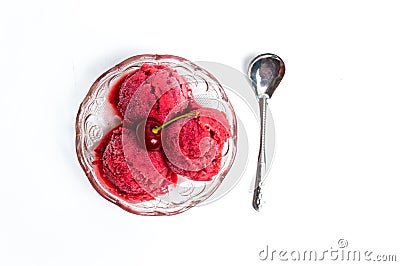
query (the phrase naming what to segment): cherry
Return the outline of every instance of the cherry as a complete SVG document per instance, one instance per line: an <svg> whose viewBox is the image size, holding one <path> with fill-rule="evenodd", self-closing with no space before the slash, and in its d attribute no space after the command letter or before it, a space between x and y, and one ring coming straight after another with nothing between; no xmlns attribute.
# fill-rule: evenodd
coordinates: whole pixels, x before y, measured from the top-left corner
<svg viewBox="0 0 400 266"><path fill-rule="evenodd" d="M152 118L144 119L140 121L137 125L136 130L136 134L140 143L143 143L143 138L147 150L156 150L160 149L161 145L161 129L182 118L190 116L196 116L200 113L196 111L192 111L192 112L181 115L173 118L165 123L161 125L158 121Z"/></svg>
<svg viewBox="0 0 400 266"><path fill-rule="evenodd" d="M150 118L146 119L148 120L145 119L141 121L137 124L136 130L136 134L139 140L139 142L143 143L143 138L147 150L159 150L161 146L161 133L159 130L154 133L154 129L160 127L160 123L154 119Z"/></svg>

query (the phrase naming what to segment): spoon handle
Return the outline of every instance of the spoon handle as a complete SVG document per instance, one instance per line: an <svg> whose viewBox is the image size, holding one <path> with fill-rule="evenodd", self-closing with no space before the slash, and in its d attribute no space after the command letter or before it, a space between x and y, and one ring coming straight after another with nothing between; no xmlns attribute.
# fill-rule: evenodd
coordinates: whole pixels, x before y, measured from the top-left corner
<svg viewBox="0 0 400 266"><path fill-rule="evenodd" d="M259 211L261 203L261 183L262 179L266 174L267 157L266 148L267 112L267 105L268 107L267 99L270 98L266 95L264 95L259 98L261 122L260 137L260 146L258 160L257 169L254 187L253 198L252 204L254 209L257 211Z"/></svg>

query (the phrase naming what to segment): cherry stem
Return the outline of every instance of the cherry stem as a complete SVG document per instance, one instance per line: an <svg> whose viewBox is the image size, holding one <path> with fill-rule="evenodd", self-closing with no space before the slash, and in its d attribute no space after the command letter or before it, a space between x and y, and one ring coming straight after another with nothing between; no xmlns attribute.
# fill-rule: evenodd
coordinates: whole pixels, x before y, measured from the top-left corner
<svg viewBox="0 0 400 266"><path fill-rule="evenodd" d="M157 134L163 127L167 126L172 123L182 118L191 116L195 116L199 114L199 112L195 111L193 112L192 112L178 116L168 121L160 126L157 127L152 129L152 133Z"/></svg>

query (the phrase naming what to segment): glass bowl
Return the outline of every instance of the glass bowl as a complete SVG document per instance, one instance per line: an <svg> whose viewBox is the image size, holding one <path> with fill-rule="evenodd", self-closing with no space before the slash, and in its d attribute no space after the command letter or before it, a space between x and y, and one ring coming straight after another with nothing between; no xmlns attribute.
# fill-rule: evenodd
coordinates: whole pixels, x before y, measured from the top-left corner
<svg viewBox="0 0 400 266"><path fill-rule="evenodd" d="M220 83L210 73L184 58L168 55L157 55L145 54L131 57L113 67L101 75L93 84L80 106L76 120L76 149L78 160L91 184L101 196L129 212L141 215L171 215L180 213L193 207L210 197L220 186L232 165L236 154L237 134L237 126L235 113ZM151 200L139 202L133 202L120 197L102 181L96 172L93 163L95 159L94 150L102 138L115 127L123 123L122 118L118 116L108 100L108 96L113 85L125 75L139 68L145 63L166 65L186 79L187 85L191 88L194 99L201 106L218 110L225 113L229 124L230 136L224 145L220 171L215 175L211 181L194 181L178 174L178 183L169 185L167 193L156 196Z"/></svg>

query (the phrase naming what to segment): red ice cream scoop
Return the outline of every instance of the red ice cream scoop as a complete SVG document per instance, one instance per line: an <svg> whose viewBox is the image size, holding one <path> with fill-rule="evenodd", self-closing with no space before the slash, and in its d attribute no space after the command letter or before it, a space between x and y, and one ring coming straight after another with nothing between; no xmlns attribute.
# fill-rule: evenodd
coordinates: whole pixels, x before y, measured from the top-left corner
<svg viewBox="0 0 400 266"><path fill-rule="evenodd" d="M162 137L162 143L165 156L169 167L176 173L195 181L211 181L215 175L217 175L221 167L221 160L223 155L224 145L230 135L229 125L225 114L215 109L209 108L203 108L199 106L194 109L196 116L188 117L179 120L165 128Z"/></svg>
<svg viewBox="0 0 400 266"><path fill-rule="evenodd" d="M112 105L118 114L124 119L126 123L134 123L139 119L143 119L152 118L162 124L168 115L176 106L184 103L189 100L193 99L192 92L185 79L174 70L164 65L157 65L143 64L141 68L127 75L114 85L110 93L109 100Z"/></svg>
<svg viewBox="0 0 400 266"><path fill-rule="evenodd" d="M128 201L139 202L154 199L156 196L167 193L169 184L176 184L177 180L177 175L170 170L163 158L163 154L159 151L148 151L142 148L133 132L121 126L118 126L108 133L101 141L95 150L95 157L94 164L98 175L104 184L111 192Z"/></svg>

